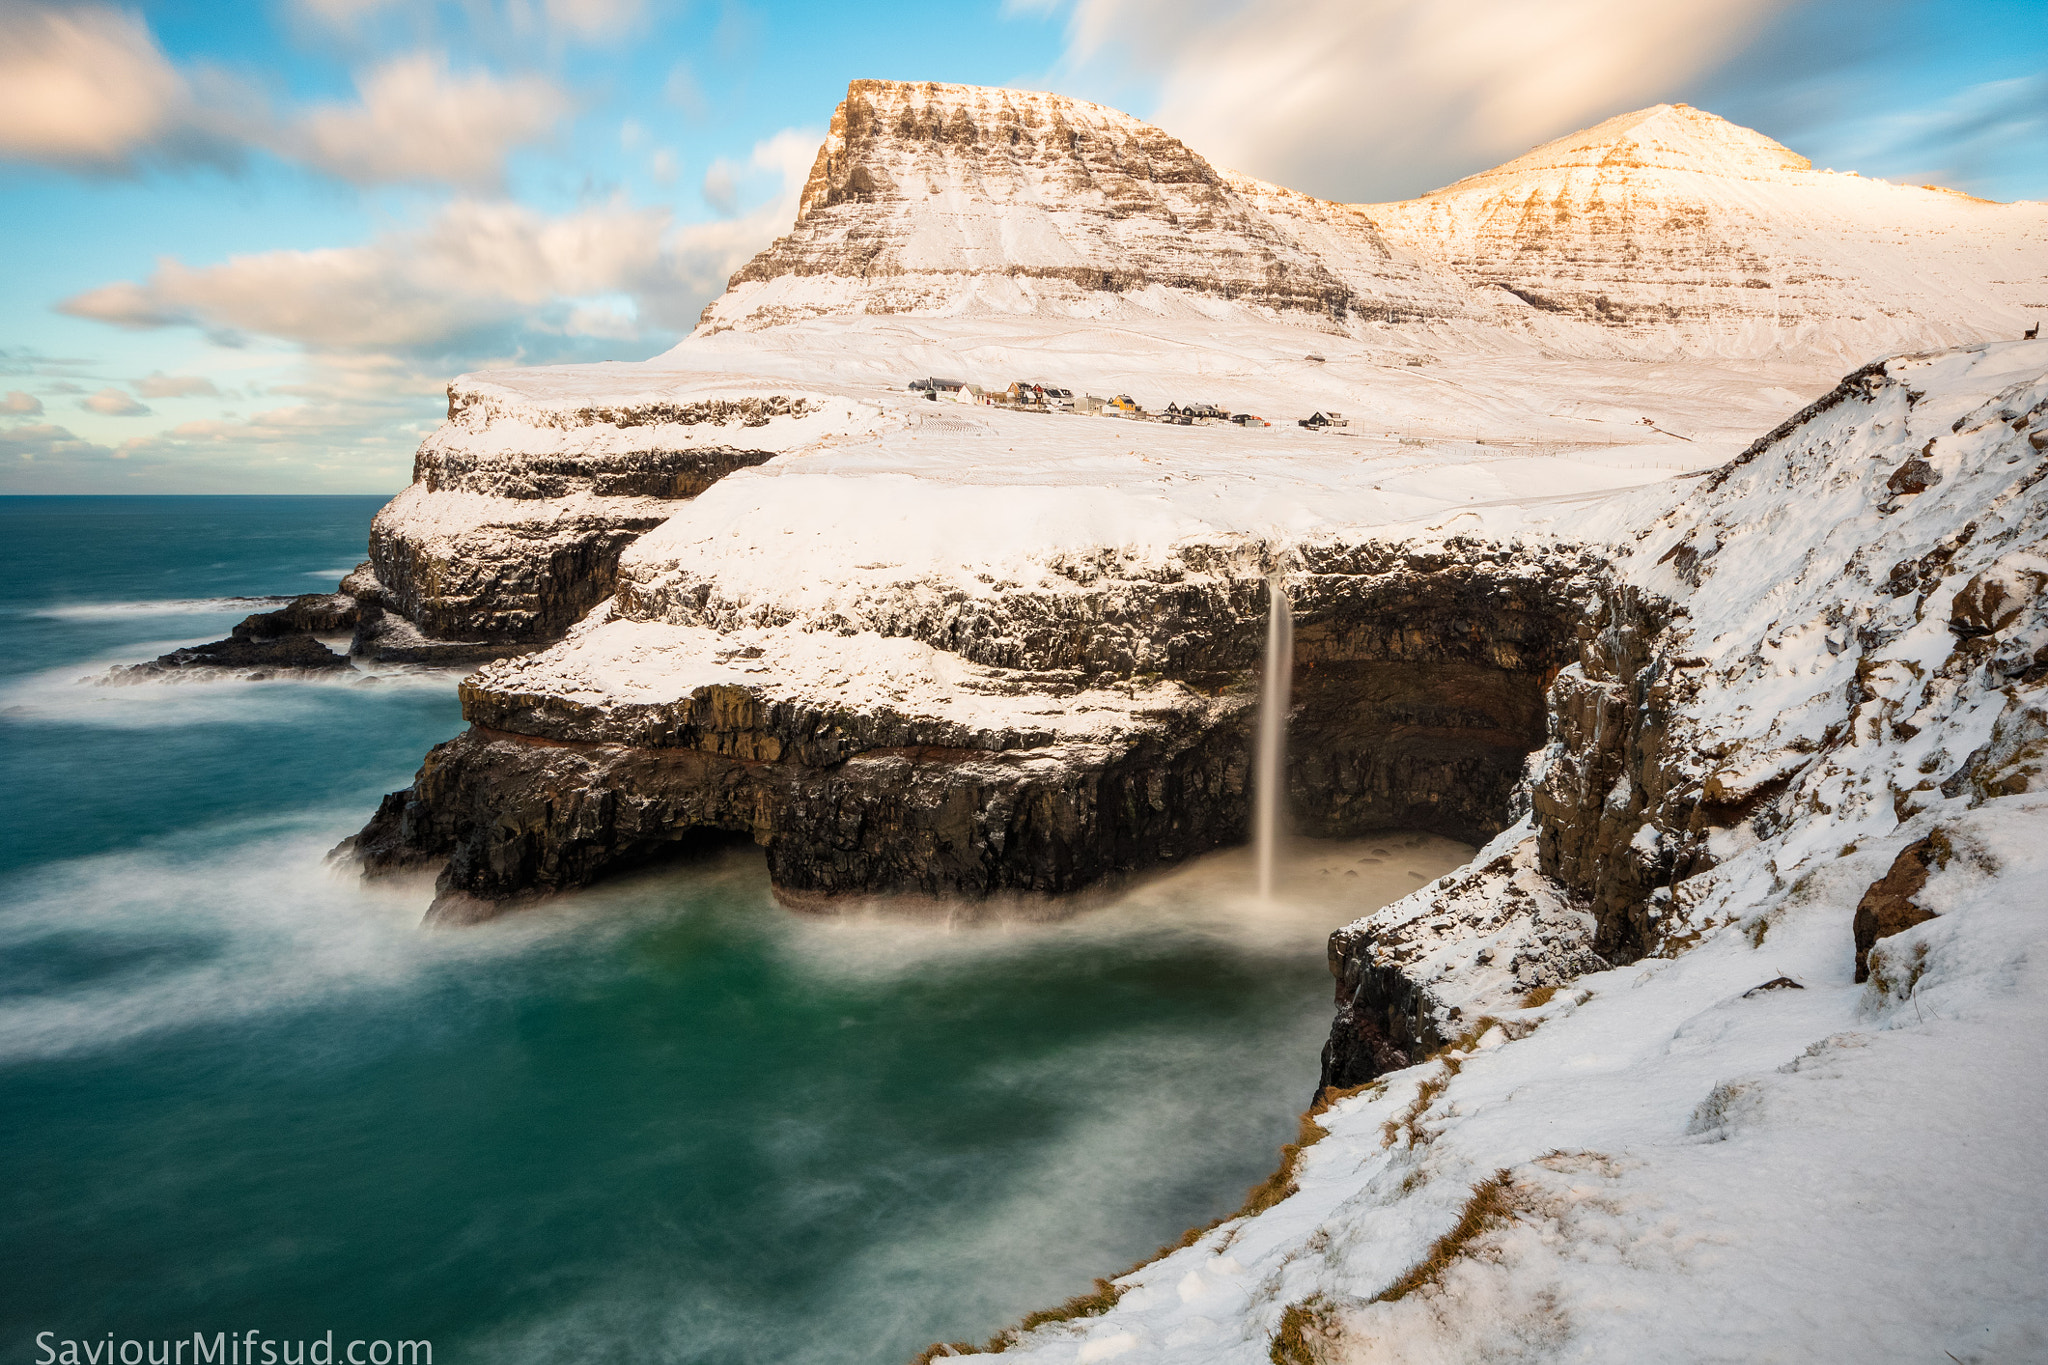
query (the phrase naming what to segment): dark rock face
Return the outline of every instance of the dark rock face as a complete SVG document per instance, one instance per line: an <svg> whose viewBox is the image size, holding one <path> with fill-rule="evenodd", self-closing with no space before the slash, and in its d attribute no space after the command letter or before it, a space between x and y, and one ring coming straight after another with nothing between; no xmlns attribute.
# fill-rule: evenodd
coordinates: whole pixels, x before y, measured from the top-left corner
<svg viewBox="0 0 2048 1365"><path fill-rule="evenodd" d="M1672 711L1691 692L1693 668L1663 648L1670 605L1622 586L1599 595L1580 624L1579 667L1560 676L1549 697L1554 760L1530 791L1545 872L1585 899L1598 925L1594 950L1614 962L1630 962L1649 950L1655 938L1649 917L1652 893L1707 867L1703 841L1711 828L1738 823L1756 812L1757 796L1703 792L1674 759L1669 734Z"/></svg>
<svg viewBox="0 0 2048 1365"><path fill-rule="evenodd" d="M446 860L442 894L502 900L579 885L658 854L697 828L745 832L766 848L776 888L792 899L883 893L975 898L1006 893L1064 893L1241 841L1248 824L1249 717L1263 606L1256 577L1207 593L1138 591L1141 603L1181 594L1177 611L1142 611L1105 583L1099 612L1106 648L1068 611L1058 632L1033 628L1062 614L1021 594L1005 594L1006 620L964 634L1008 659L1020 637L1036 643L1030 662L1169 661L1189 678L1184 706L1146 715L1097 743L1063 743L1033 730L970 731L890 713L764 700L743 686L702 687L676 703L588 708L470 680L462 690L472 732L431 755L410 792L393 796L352 847L369 871ZM1311 834L1342 834L1405 825L1474 840L1504 829L1522 758L1542 740L1542 689L1575 648L1574 626L1591 562L1574 552L1516 557L1493 546L1457 544L1414 552L1384 547L1323 555L1292 580L1299 622L1289 788L1296 819ZM1012 674L1018 692L1076 690L1081 670ZM1200 633L1198 607L1219 607Z"/></svg>
<svg viewBox="0 0 2048 1365"><path fill-rule="evenodd" d="M199 670L220 670L274 672L319 672L349 669L348 659L324 646L315 636L341 634L355 626L361 613L356 599L344 593L303 595L274 610L250 615L232 629L229 638L171 652L150 662L111 670L110 681L138 681L171 673Z"/></svg>
<svg viewBox="0 0 2048 1365"><path fill-rule="evenodd" d="M295 598L285 606L270 612L252 614L231 630L232 638L239 640L260 640L296 635L337 635L352 630L359 618L360 608L353 596L340 592L332 594L307 594Z"/></svg>
<svg viewBox="0 0 2048 1365"><path fill-rule="evenodd" d="M967 897L1062 894L1234 842L1245 825L1246 737L1170 726L1136 737L1104 761L1086 762L1060 750L876 747L827 763L802 732L819 718L757 712L758 730L696 731L697 745L647 746L543 740L475 727L431 754L411 789L388 796L366 829L347 845L369 873L444 863L435 913L481 918L481 901L506 905L538 893L573 887L686 850L708 830L746 834L765 847L776 891L793 902L872 893ZM706 697L707 710L732 705L735 699Z"/></svg>
<svg viewBox="0 0 2048 1365"><path fill-rule="evenodd" d="M247 639L232 638L174 651L151 662L113 670L116 679L132 681L168 673L206 669L280 671L325 671L350 669L349 660L308 635Z"/></svg>
<svg viewBox="0 0 2048 1365"><path fill-rule="evenodd" d="M637 538L667 516L637 503L631 512L583 514L544 522L489 526L449 539L417 537L378 518L371 531L370 554L386 608L404 617L429 642L446 642L487 658L513 651L498 647L531 648L553 642L613 591L620 554ZM362 652L385 658L406 657L381 646L375 633L365 636Z"/></svg>
<svg viewBox="0 0 2048 1365"><path fill-rule="evenodd" d="M1376 547L1310 559L1313 572L1296 585L1294 702L1288 750L1290 797L1298 830L1317 837L1335 837L1395 826L1424 830L1481 843L1507 826L1524 758L1545 739L1545 689L1575 653L1579 600L1595 584L1600 570L1592 559L1568 551L1526 560L1476 546L1422 554Z"/></svg>
<svg viewBox="0 0 2048 1365"><path fill-rule="evenodd" d="M1869 980L1869 952L1878 941L1904 931L1936 916L1913 900L1928 882L1930 870L1947 866L1955 850L1944 832L1937 830L1903 848L1884 877L1872 884L1860 899L1854 917L1855 981L1861 983Z"/></svg>

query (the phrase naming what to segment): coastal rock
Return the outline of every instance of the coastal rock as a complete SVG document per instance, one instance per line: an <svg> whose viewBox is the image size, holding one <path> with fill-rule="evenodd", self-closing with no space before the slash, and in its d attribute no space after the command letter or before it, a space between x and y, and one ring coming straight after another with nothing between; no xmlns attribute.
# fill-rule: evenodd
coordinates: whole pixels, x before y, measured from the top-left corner
<svg viewBox="0 0 2048 1365"><path fill-rule="evenodd" d="M322 673L350 669L348 658L331 650L316 637L346 634L357 625L363 610L355 598L345 593L300 595L273 610L251 614L234 627L226 639L176 650L143 664L114 668L107 676L108 681L143 681L172 674L212 670L245 673Z"/></svg>
<svg viewBox="0 0 2048 1365"><path fill-rule="evenodd" d="M164 675L199 670L230 670L243 673L324 672L350 670L349 658L330 649L307 634L250 638L232 638L177 650L149 662L111 670L109 681L140 681Z"/></svg>
<svg viewBox="0 0 2048 1365"><path fill-rule="evenodd" d="M1231 546L1183 546L1182 561L1208 573L1068 584L1068 592L1008 591L975 604L970 630L955 616L893 616L901 635L878 639L863 669L871 686L899 693L890 705L838 702L819 685L842 666L830 638L780 632L743 651L706 626L670 618L684 594L622 595L613 612L546 658L498 665L463 683L464 714L476 729L431 757L408 796L392 798L355 845L372 870L447 859L440 890L473 903L574 886L646 860L699 828L745 833L764 846L777 893L793 901L878 894L964 897L1067 893L1238 842L1248 819L1249 722L1264 591ZM1306 831L1335 835L1399 826L1482 840L1504 828L1523 757L1542 741L1542 687L1573 650L1572 626L1592 561L1567 547L1528 551L1460 540L1424 546L1315 546L1291 580L1299 626L1289 801ZM650 703L614 694L598 707L579 701L594 680L629 665L661 680ZM1010 723L973 723L990 709Z"/></svg>
<svg viewBox="0 0 2048 1365"><path fill-rule="evenodd" d="M379 512L372 525L366 581L357 595L377 607L365 613L353 653L392 662L463 664L503 657L551 643L613 592L620 555L636 539L721 479L814 436L817 399L802 394L657 391L585 403L571 377L559 402L516 401L487 378L467 376L450 385L448 421L423 443L416 457L413 484ZM546 371L524 377L545 386Z"/></svg>
<svg viewBox="0 0 2048 1365"><path fill-rule="evenodd" d="M1955 853L1947 835L1938 829L1902 849L1883 878L1873 883L1858 902L1852 927L1855 950L1855 982L1862 983L1870 977L1869 954L1877 942L1935 917L1934 912L1919 905L1914 898L1926 885L1931 869L1946 866Z"/></svg>

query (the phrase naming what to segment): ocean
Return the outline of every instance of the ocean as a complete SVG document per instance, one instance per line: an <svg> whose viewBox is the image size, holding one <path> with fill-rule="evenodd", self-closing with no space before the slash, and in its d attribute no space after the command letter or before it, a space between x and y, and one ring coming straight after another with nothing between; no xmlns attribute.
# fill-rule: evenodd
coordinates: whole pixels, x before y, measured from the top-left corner
<svg viewBox="0 0 2048 1365"><path fill-rule="evenodd" d="M109 497L0 499L0 779L8 796L0 886L0 1359L42 1360L35 1339L170 1339L256 1329L265 1337L430 1341L435 1362L902 1362L932 1340L980 1339L1232 1209L1269 1170L1309 1096L1332 1004L1322 942L1331 928L1463 861L1464 846L1414 835L1298 848L1279 902L1258 902L1244 852L1221 853L1060 921L983 923L932 916L795 914L775 904L758 850L738 849L616 881L471 930L422 930L427 883L363 883L325 855L462 725L452 672L385 668L339 680L99 685L106 668L223 635L260 597L329 589L360 557L378 497Z"/></svg>

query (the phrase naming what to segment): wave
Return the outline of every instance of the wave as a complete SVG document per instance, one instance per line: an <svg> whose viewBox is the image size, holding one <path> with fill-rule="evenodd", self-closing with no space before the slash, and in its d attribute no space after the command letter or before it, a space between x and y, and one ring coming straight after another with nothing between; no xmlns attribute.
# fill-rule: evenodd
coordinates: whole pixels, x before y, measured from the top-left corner
<svg viewBox="0 0 2048 1365"><path fill-rule="evenodd" d="M62 604L30 609L20 614L38 619L79 620L121 619L181 615L250 613L278 608L294 600L289 596L250 596L241 597L194 598Z"/></svg>
<svg viewBox="0 0 2048 1365"><path fill-rule="evenodd" d="M325 854L361 817L356 811L187 833L173 845L85 857L9 877L0 899L0 1063L114 1047L149 1034L322 1006L356 992L410 988L435 972L524 952L567 934L587 939L593 927L570 917L518 917L458 933L427 932L419 927L431 883L407 878L369 883L325 862Z"/></svg>
<svg viewBox="0 0 2048 1365"><path fill-rule="evenodd" d="M353 669L274 675L258 681L234 672L169 673L141 680L108 681L113 667L142 662L199 640L181 639L139 643L98 659L46 669L0 687L0 715L17 722L90 725L118 729L141 729L285 719L355 690L452 693L467 668L357 662Z"/></svg>

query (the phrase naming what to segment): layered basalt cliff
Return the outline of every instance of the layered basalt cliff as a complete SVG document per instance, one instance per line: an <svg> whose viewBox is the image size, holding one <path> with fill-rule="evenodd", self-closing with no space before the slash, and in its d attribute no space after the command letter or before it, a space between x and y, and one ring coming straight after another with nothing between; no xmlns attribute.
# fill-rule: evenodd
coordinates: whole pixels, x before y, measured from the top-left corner
<svg viewBox="0 0 2048 1365"><path fill-rule="evenodd" d="M603 402L514 403L488 379L470 378L450 386L448 421L423 443L416 456L413 483L372 522L368 564L345 589L366 605L353 649L362 656L397 661L471 664L550 644L612 593L623 549L733 471L762 464L793 443L814 438L816 398L789 394L646 395Z"/></svg>
<svg viewBox="0 0 2048 1365"><path fill-rule="evenodd" d="M1072 892L1241 841L1248 823L1249 722L1264 595L1259 546L1185 546L1176 569L1138 578L1096 578L1066 594L1009 592L921 618L900 616L863 661L864 693L898 694L895 704L832 697L818 682L837 675L832 636L758 629L737 640L701 623L709 599L658 575L615 609L696 618L598 622L547 659L489 668L463 686L469 733L432 754L411 790L392 795L353 846L372 870L443 863L437 914L471 917L536 891L559 890L694 845L712 830L746 834L765 847L776 890L790 900L877 894L961 897ZM1540 695L1572 649L1573 625L1598 566L1582 551L1455 540L1423 545L1313 546L1289 576L1300 631L1289 802L1307 831L1329 835L1404 826L1481 839L1503 829L1522 758L1542 739ZM627 658L677 700L634 703L609 686L603 705L577 699Z"/></svg>
<svg viewBox="0 0 2048 1365"><path fill-rule="evenodd" d="M706 325L758 327L832 313L933 311L974 301L997 311L1092 310L1123 295L1163 290L1338 320L1351 315L1424 317L1461 311L1457 285L1434 278L1389 251L1369 220L1354 215L1312 248L1241 191L1254 183L1224 175L1167 132L1109 108L1053 94L938 84L859 80L849 86L802 192L795 227L733 275L728 293L705 308Z"/></svg>
<svg viewBox="0 0 2048 1365"><path fill-rule="evenodd" d="M1414 323L1418 342L1438 342L1451 322L1581 353L1861 355L2019 334L2048 298L2048 206L1994 204L1931 187L1901 186L1823 170L1762 134L1684 105L1660 105L1617 117L1409 202L1341 205L1212 166L1166 131L1104 107L1045 93L923 83L854 81L804 186L794 228L740 269L702 317L706 330L760 329L817 317L907 313L1137 318L1254 312L1360 338Z"/></svg>

